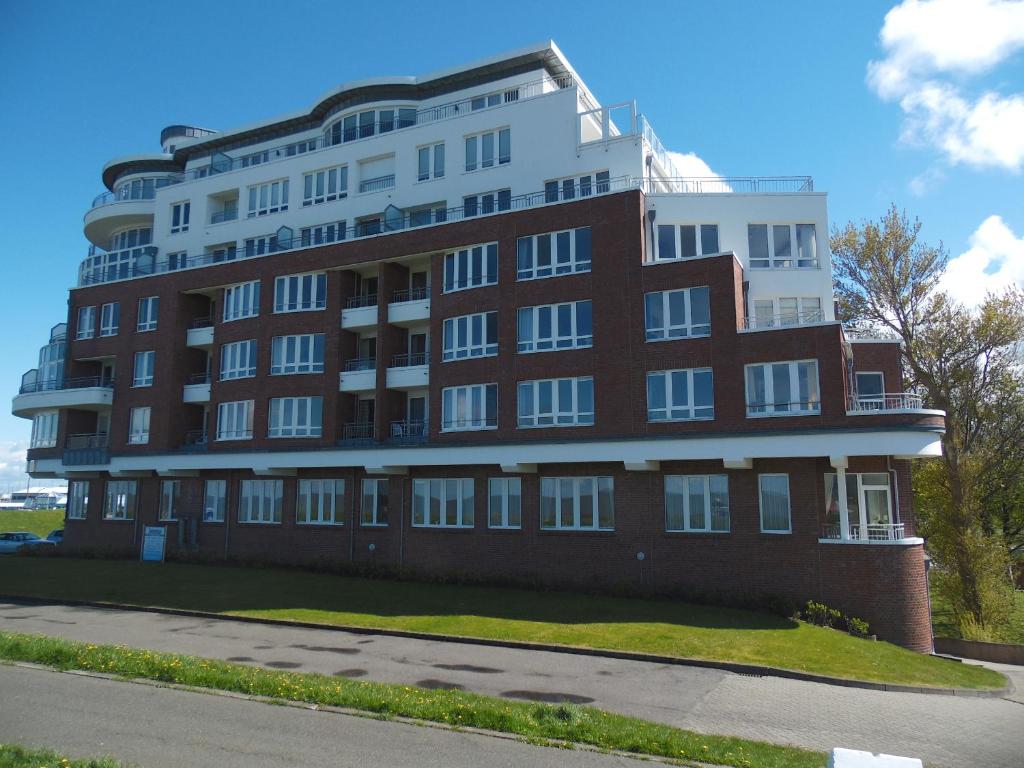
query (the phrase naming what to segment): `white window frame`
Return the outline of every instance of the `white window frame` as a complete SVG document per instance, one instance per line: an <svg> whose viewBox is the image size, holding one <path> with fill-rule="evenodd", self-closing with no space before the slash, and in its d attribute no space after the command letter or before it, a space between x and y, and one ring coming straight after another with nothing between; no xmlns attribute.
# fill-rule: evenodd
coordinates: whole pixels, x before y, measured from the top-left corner
<svg viewBox="0 0 1024 768"><path fill-rule="evenodd" d="M506 126L470 135L464 136L465 152L465 164L464 171L468 173L511 163L511 128ZM501 145L503 138L507 145L508 155L501 156ZM484 152L487 144L490 148L490 153Z"/></svg>
<svg viewBox="0 0 1024 768"><path fill-rule="evenodd" d="M363 478L361 486L360 527L388 527L388 513L389 481L385 478ZM386 504L382 515L381 502L382 497ZM366 504L369 498L370 503Z"/></svg>
<svg viewBox="0 0 1024 768"><path fill-rule="evenodd" d="M614 479L608 476L572 476L570 477L542 477L540 481L540 530L561 531L614 531ZM600 501L602 485L610 492L612 522L610 526L600 524ZM583 486L589 482L591 489L591 525L583 525L581 503ZM571 498L567 500L572 506L572 524L562 525L562 499L561 490L564 484L569 484L571 492ZM554 506L554 525L545 524L544 514L548 492L554 490L550 497Z"/></svg>
<svg viewBox="0 0 1024 768"><path fill-rule="evenodd" d="M711 328L710 293L709 286L694 286L694 287L645 293L644 307L645 327L645 342L671 341L684 338L700 338L710 336ZM706 295L706 305L708 309L707 322L695 322L692 298L695 292ZM682 323L672 322L671 316L672 296L683 295L684 307L684 319ZM662 325L653 325L650 308L659 304L660 297Z"/></svg>
<svg viewBox="0 0 1024 768"><path fill-rule="evenodd" d="M253 438L253 424L254 400L234 401L218 403L216 441L234 440L247 440Z"/></svg>
<svg viewBox="0 0 1024 768"><path fill-rule="evenodd" d="M854 371L854 384L855 396L857 403L857 407L861 409L866 409L874 406L881 410L885 404L885 381L884 372L880 371ZM861 393L860 377L865 376L877 377L880 382L879 393L876 395L865 395Z"/></svg>
<svg viewBox="0 0 1024 768"><path fill-rule="evenodd" d="M578 301L522 307L517 310L517 353L530 354L593 347L593 323L592 300L586 299ZM590 334L581 334L579 326L580 306L585 304L590 306ZM566 335L560 334L559 321L562 307L569 307L570 334ZM551 333L548 337L539 337L540 321L546 314ZM529 317L529 339L524 339L525 318Z"/></svg>
<svg viewBox="0 0 1024 768"><path fill-rule="evenodd" d="M91 339L95 337L96 329L96 305L91 306L79 307L77 315L76 336L76 340L80 340Z"/></svg>
<svg viewBox="0 0 1024 768"><path fill-rule="evenodd" d="M282 178L248 186L248 218L267 215L288 210L289 184L289 178Z"/></svg>
<svg viewBox="0 0 1024 768"><path fill-rule="evenodd" d="M592 265L592 227L581 227L573 229L536 234L517 238L517 281L524 281L549 278L571 274L590 272ZM541 251L546 251L546 263L541 265ZM581 239L586 244L586 248L578 248Z"/></svg>
<svg viewBox="0 0 1024 768"><path fill-rule="evenodd" d="M110 521L130 521L135 519L137 500L137 482L133 480L109 480L105 482L104 501L102 519Z"/></svg>
<svg viewBox="0 0 1024 768"><path fill-rule="evenodd" d="M279 276L275 278L274 305L273 311L275 314L308 311L324 310L326 306L327 286L327 272L311 272L305 273Z"/></svg>
<svg viewBox="0 0 1024 768"><path fill-rule="evenodd" d="M325 346L325 334L321 333L299 334L273 337L271 347L271 362L270 375L316 374L324 372Z"/></svg>
<svg viewBox="0 0 1024 768"><path fill-rule="evenodd" d="M818 269L820 264L817 226L812 222L797 222L793 223L779 222L750 222L748 226L748 263L750 269ZM809 227L814 229L815 254L809 258L801 258L798 252L799 243L797 233L798 227ZM754 227L764 227L768 245L768 254L766 259L760 257L755 258L750 245L750 235ZM776 253L776 228L788 228L789 234L790 254L788 258L777 258Z"/></svg>
<svg viewBox="0 0 1024 768"><path fill-rule="evenodd" d="M323 422L323 396L301 396L299 397L289 397L271 398L269 402L268 421L268 438L318 438L322 436Z"/></svg>
<svg viewBox="0 0 1024 768"><path fill-rule="evenodd" d="M758 475L758 488L759 510L760 529L762 533L769 534L792 534L792 499L788 473L762 473ZM777 478L779 477L785 478L786 484L787 520L787 527L784 529L765 529L764 490L763 480L766 478Z"/></svg>
<svg viewBox="0 0 1024 768"><path fill-rule="evenodd" d="M731 511L729 499L728 478L727 474L716 474L712 475L666 475L664 479L665 521L665 532L702 533L729 533L731 529ZM691 482L702 486L704 525L700 527L692 525L691 506ZM682 523L682 527L674 527L671 523L670 485L678 485L681 504L680 514ZM714 517L713 496L724 492L726 527L713 527ZM714 489L712 485L719 485L718 490Z"/></svg>
<svg viewBox="0 0 1024 768"><path fill-rule="evenodd" d="M296 492L296 525L326 525L339 526L344 524L345 480L328 478L300 478L297 483Z"/></svg>
<svg viewBox="0 0 1024 768"><path fill-rule="evenodd" d="M101 306L99 336L102 337L109 337L116 336L119 332L120 307L118 302L105 303Z"/></svg>
<svg viewBox="0 0 1024 768"><path fill-rule="evenodd" d="M595 399L593 376L521 381L517 386L517 428L523 429L561 427L593 426L595 421L594 407ZM590 410L581 408L581 388L589 387ZM543 390L549 390L550 411L541 412L541 395ZM528 413L523 413L524 398L528 399L530 408ZM569 393L563 392L563 383L568 383Z"/></svg>
<svg viewBox="0 0 1024 768"><path fill-rule="evenodd" d="M54 410L50 411L40 411L32 416L32 427L30 443L30 448L47 448L56 446L59 420L59 411Z"/></svg>
<svg viewBox="0 0 1024 768"><path fill-rule="evenodd" d="M279 479L242 479L240 485L238 512L238 523L243 524L265 525L280 524L282 519L283 495L283 481Z"/></svg>
<svg viewBox="0 0 1024 768"><path fill-rule="evenodd" d="M156 330L158 324L159 302L159 296L142 297L138 301L138 312L136 330L138 332L147 332Z"/></svg>
<svg viewBox="0 0 1024 768"><path fill-rule="evenodd" d="M421 182L445 177L445 145L443 141L417 147L417 181ZM424 172L424 158L426 158L426 172Z"/></svg>
<svg viewBox="0 0 1024 768"><path fill-rule="evenodd" d="M561 201L588 197L596 194L603 194L610 191L610 171L606 169L599 171L554 179L546 179L544 187L544 203L555 203Z"/></svg>
<svg viewBox="0 0 1024 768"><path fill-rule="evenodd" d="M70 520L84 520L87 516L90 485L89 481L71 481L69 484L66 511L66 517Z"/></svg>
<svg viewBox="0 0 1024 768"><path fill-rule="evenodd" d="M161 481L161 498L159 508L158 522L169 522L178 520L177 508L181 498L181 481L176 479L166 479Z"/></svg>
<svg viewBox="0 0 1024 768"><path fill-rule="evenodd" d="M301 247L309 247L345 241L347 237L346 220L300 228L300 241Z"/></svg>
<svg viewBox="0 0 1024 768"><path fill-rule="evenodd" d="M475 487L473 478L418 478L413 480L412 528L473 528L475 524ZM433 502L435 489L439 491L437 498L439 502L437 521L433 519ZM449 502L454 502L455 522L449 522ZM454 498L449 498L454 488Z"/></svg>
<svg viewBox="0 0 1024 768"><path fill-rule="evenodd" d="M510 187L486 192L464 195L462 208L463 218L468 218L511 210L512 200Z"/></svg>
<svg viewBox="0 0 1024 768"><path fill-rule="evenodd" d="M497 401L498 394L497 383L487 383L455 386L442 388L442 432L480 431L497 429L498 406ZM494 408L494 419L488 419L487 414L488 393L493 392ZM458 418L454 417L461 412L462 416Z"/></svg>
<svg viewBox="0 0 1024 768"><path fill-rule="evenodd" d="M664 224L657 224L657 229L655 235L655 263L692 260L721 253L720 228L718 223L705 222L703 223ZM682 233L684 228L694 228L694 237L695 253L690 256L683 256L683 242ZM662 255L662 230L666 227L672 227L674 232L673 254L665 256ZM717 247L716 251L704 247L705 228L713 228L715 232L714 242ZM708 246L712 245L709 238Z"/></svg>
<svg viewBox="0 0 1024 768"><path fill-rule="evenodd" d="M848 513L851 517L849 524L863 526L877 525L880 523L872 523L867 517L867 492L885 492L886 497L887 515L887 526L899 523L897 512L893 504L892 475L887 471L883 470L875 472L845 473L847 494L852 487L856 491L857 517L853 517L853 510L848 508ZM834 489L837 482L837 473L832 472L824 474L825 504L825 512L827 517L831 500L830 479ZM873 475L883 476L887 479L884 484L874 484L865 482L865 477ZM864 538L870 538L869 534Z"/></svg>
<svg viewBox="0 0 1024 768"><path fill-rule="evenodd" d="M260 280L255 280L226 287L224 293L223 322L228 322L258 316L260 299Z"/></svg>
<svg viewBox="0 0 1024 768"><path fill-rule="evenodd" d="M447 318L443 321L443 362L482 357L489 357L498 355L498 312L490 311ZM488 337L491 329L494 333L493 341Z"/></svg>
<svg viewBox="0 0 1024 768"><path fill-rule="evenodd" d="M254 377L257 369L257 343L255 339L227 343L221 346L219 365L219 380L223 381Z"/></svg>
<svg viewBox="0 0 1024 768"><path fill-rule="evenodd" d="M179 201L171 205L171 217L170 234L183 233L189 231L190 221L190 201Z"/></svg>
<svg viewBox="0 0 1024 768"><path fill-rule="evenodd" d="M649 423L693 421L705 421L714 419L714 385L713 370L709 368L679 369L647 372L647 419ZM698 405L695 401L695 380L698 375L710 377L711 385L711 403ZM664 377L665 408L653 408L651 401L651 387L652 377ZM685 374L687 400L684 404L675 400L674 374ZM671 415L673 411L686 411L688 415L680 416ZM652 416L652 411L664 411L664 417ZM698 408L704 412L697 416ZM705 411L710 407L710 414Z"/></svg>
<svg viewBox="0 0 1024 768"><path fill-rule="evenodd" d="M303 207L344 199L348 197L348 164L343 164L304 173L303 178Z"/></svg>
<svg viewBox="0 0 1024 768"><path fill-rule="evenodd" d="M130 409L130 418L128 443L134 445L139 445L148 444L150 436L151 413L152 409L148 406L134 407Z"/></svg>
<svg viewBox="0 0 1024 768"><path fill-rule="evenodd" d="M155 374L155 351L153 350L135 352L134 356L133 375L132 387L152 387ZM140 375L140 362L142 370Z"/></svg>
<svg viewBox="0 0 1024 768"><path fill-rule="evenodd" d="M817 359L812 360L776 361L746 365L744 371L747 417L752 418L818 415L821 411L821 393ZM778 365L787 365L791 402L775 404L774 387L774 376L772 367ZM807 379L809 400L805 403L792 401L793 393L799 398L799 377L801 366L812 366L813 377L809 372ZM763 375L765 388L764 404L753 404L754 386L753 369L765 368ZM777 406L788 406L784 411ZM810 399L812 395L816 395L816 400Z"/></svg>
<svg viewBox="0 0 1024 768"><path fill-rule="evenodd" d="M488 479L488 528L494 529L513 530L522 529L522 487L521 478L515 477L497 477Z"/></svg>
<svg viewBox="0 0 1024 768"><path fill-rule="evenodd" d="M450 293L498 284L498 242L492 242L468 247L444 254L443 293ZM464 272L465 278L456 277ZM472 271L478 265L479 271ZM493 262L493 272L490 270Z"/></svg>
<svg viewBox="0 0 1024 768"><path fill-rule="evenodd" d="M227 481L223 479L207 479L204 485L204 499L202 519L204 523L223 523L226 517L227 501Z"/></svg>

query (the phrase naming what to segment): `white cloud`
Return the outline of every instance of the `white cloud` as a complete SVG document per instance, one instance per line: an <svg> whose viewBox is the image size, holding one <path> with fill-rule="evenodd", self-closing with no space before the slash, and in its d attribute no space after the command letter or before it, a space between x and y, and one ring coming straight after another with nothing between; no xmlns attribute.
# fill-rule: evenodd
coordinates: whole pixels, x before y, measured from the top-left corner
<svg viewBox="0 0 1024 768"><path fill-rule="evenodd" d="M12 485L18 488L24 488L27 480L26 467L26 452L29 446L28 441L8 441L0 441L0 486L5 492Z"/></svg>
<svg viewBox="0 0 1024 768"><path fill-rule="evenodd" d="M684 178L691 179L709 180L722 179L723 177L712 169L705 161L693 152L685 153L669 151L667 153L674 167L674 175ZM724 182L711 181L710 185L706 182L699 185L708 191L719 192L728 192L732 189ZM693 190L685 189L683 191L700 191L695 183L687 182L684 187L694 186Z"/></svg>
<svg viewBox="0 0 1024 768"><path fill-rule="evenodd" d="M940 287L968 306L979 306L987 293L999 291L1013 284L1024 289L1024 235L1018 237L1003 220L1000 216L994 215L987 218L970 237L970 249L950 261Z"/></svg>
<svg viewBox="0 0 1024 768"><path fill-rule="evenodd" d="M908 143L932 145L941 150L951 163L1019 171L1024 165L1024 94L1005 95L991 90L973 97L962 92L962 80L993 70L1024 47L1024 0L906 0L888 12L879 38L887 57L868 64L868 82L883 100L898 100L906 117L901 138Z"/></svg>
<svg viewBox="0 0 1024 768"><path fill-rule="evenodd" d="M918 197L923 197L942 184L946 177L945 172L940 168L932 167L912 178L908 183L908 187L912 194Z"/></svg>

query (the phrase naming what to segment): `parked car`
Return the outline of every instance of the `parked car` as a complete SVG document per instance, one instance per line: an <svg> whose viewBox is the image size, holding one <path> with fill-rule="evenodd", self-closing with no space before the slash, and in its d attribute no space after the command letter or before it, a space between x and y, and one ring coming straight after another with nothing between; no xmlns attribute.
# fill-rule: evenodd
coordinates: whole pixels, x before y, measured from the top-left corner
<svg viewBox="0 0 1024 768"><path fill-rule="evenodd" d="M46 538L46 540L51 542L55 544L61 544L63 540L64 529L58 529L50 532Z"/></svg>
<svg viewBox="0 0 1024 768"><path fill-rule="evenodd" d="M0 534L0 554L13 554L24 548L51 548L56 546L54 542L40 537L34 533L28 532L5 532Z"/></svg>

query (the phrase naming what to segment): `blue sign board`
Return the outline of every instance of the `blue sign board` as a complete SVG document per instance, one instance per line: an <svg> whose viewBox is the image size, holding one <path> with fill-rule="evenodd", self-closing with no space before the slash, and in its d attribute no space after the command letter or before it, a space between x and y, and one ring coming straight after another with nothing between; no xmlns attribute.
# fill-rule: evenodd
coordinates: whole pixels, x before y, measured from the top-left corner
<svg viewBox="0 0 1024 768"><path fill-rule="evenodd" d="M164 559L166 544L166 535L167 529L163 526L146 526L144 529L144 538L141 553L141 561L162 562Z"/></svg>

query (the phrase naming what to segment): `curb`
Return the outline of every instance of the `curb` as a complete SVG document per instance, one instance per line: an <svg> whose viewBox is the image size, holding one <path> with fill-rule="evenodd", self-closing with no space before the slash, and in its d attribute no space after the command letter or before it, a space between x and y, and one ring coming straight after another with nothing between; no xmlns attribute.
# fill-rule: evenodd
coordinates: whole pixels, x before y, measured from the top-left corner
<svg viewBox="0 0 1024 768"><path fill-rule="evenodd" d="M346 625L333 625L291 620L262 618L213 613L194 610L144 606L106 602L63 599L50 599L0 594L0 601L32 605L59 605L139 612L223 621L231 621L262 625L343 632L351 634L385 636L502 648L539 651L720 670L748 676L772 677L844 687L891 692L912 693L970 698L1002 698L1015 690L1011 682L999 689L981 690L900 685L838 678L773 667L651 654L519 641L488 639L410 631L372 628Z"/></svg>

